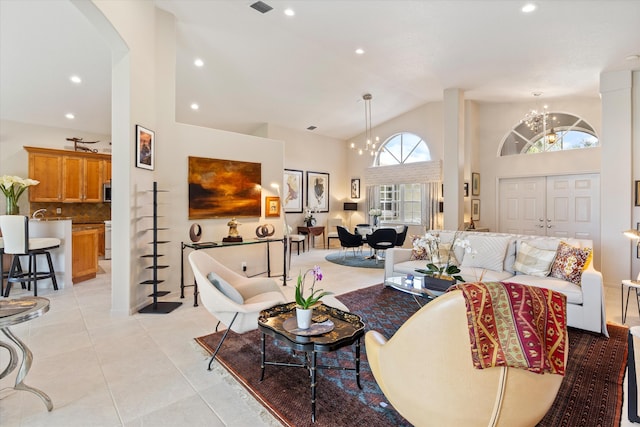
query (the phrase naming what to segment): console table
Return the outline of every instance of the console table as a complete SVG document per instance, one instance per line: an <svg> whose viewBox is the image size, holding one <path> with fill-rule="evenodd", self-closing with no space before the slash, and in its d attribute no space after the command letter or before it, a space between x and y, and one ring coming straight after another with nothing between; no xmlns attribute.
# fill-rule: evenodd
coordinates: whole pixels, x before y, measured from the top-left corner
<svg viewBox="0 0 640 427"><path fill-rule="evenodd" d="M187 247L194 250L221 248L233 246L239 246L257 244L266 244L267 264L267 276L271 278L270 255L270 242L283 242L283 275L282 273L283 286L286 286L287 274L286 254L287 244L285 238L269 238L265 239L249 239L239 242L215 242L189 243L181 242L181 272L180 289L181 291L180 298L184 298L184 288L194 286L194 306L198 306L197 295L198 297L198 288L194 278L193 285L184 285L184 252Z"/></svg>
<svg viewBox="0 0 640 427"><path fill-rule="evenodd" d="M311 240L311 236L313 236L313 242L315 246L315 237L322 235L323 237L323 248L326 248L325 243L325 226L297 226L298 233L306 235L307 243L307 247L308 245L310 251L312 246L310 244Z"/></svg>
<svg viewBox="0 0 640 427"><path fill-rule="evenodd" d="M33 354L25 344L16 336L10 331L9 327L41 316L49 310L49 299L38 297L23 297L21 298L0 301L0 327L2 331L18 348L21 352L22 356L22 361L15 382L13 389L18 390L28 391L40 397L45 404L48 411L52 411L53 405L49 396L39 389L25 385L24 380L30 369L33 358ZM9 354L9 361L7 366L0 374L0 379L5 377L15 369L18 364L18 355L16 351L10 344L0 341L0 346L8 350Z"/></svg>

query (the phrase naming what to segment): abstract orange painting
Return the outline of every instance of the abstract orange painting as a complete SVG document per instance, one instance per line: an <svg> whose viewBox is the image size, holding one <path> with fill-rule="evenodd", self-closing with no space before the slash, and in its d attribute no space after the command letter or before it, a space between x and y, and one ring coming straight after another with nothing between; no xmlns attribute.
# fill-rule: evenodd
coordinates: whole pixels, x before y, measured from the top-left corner
<svg viewBox="0 0 640 427"><path fill-rule="evenodd" d="M261 163L194 157L190 156L188 172L189 198L189 219L245 217L261 217Z"/></svg>

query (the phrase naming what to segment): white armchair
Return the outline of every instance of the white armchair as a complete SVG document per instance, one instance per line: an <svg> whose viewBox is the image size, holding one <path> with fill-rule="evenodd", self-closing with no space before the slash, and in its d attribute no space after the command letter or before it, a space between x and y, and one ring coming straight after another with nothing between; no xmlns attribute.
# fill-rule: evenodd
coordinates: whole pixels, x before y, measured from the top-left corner
<svg viewBox="0 0 640 427"><path fill-rule="evenodd" d="M213 354L209 363L208 369L211 370L211 366L230 329L239 334L258 328L257 321L260 311L286 302L286 298L275 281L269 278L248 278L238 274L222 264L203 251L195 251L189 254L189 260L198 288L202 303L208 311L217 318L216 333L221 322L226 325L227 329Z"/></svg>

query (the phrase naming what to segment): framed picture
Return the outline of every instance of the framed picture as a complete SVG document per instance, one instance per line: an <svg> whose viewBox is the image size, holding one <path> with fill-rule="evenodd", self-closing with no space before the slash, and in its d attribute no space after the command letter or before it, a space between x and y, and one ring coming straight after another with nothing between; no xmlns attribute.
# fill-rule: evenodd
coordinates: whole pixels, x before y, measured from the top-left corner
<svg viewBox="0 0 640 427"><path fill-rule="evenodd" d="M265 197L265 217L279 217L281 208L280 203L280 197Z"/></svg>
<svg viewBox="0 0 640 427"><path fill-rule="evenodd" d="M473 199L471 202L471 217L473 221L479 221L480 219L480 200L478 199Z"/></svg>
<svg viewBox="0 0 640 427"><path fill-rule="evenodd" d="M463 193L464 197L469 197L469 183L465 181L463 189Z"/></svg>
<svg viewBox="0 0 640 427"><path fill-rule="evenodd" d="M311 210L321 212L329 212L329 174L327 173L315 172L307 171L307 205Z"/></svg>
<svg viewBox="0 0 640 427"><path fill-rule="evenodd" d="M352 179L351 180L351 199L359 199L360 197L360 179L358 178L354 178Z"/></svg>
<svg viewBox="0 0 640 427"><path fill-rule="evenodd" d="M479 196L480 194L480 174L478 173L472 173L472 195L475 196Z"/></svg>
<svg viewBox="0 0 640 427"><path fill-rule="evenodd" d="M283 197L283 205L286 213L303 213L303 171L299 170L285 169L284 171L283 188L281 196Z"/></svg>
<svg viewBox="0 0 640 427"><path fill-rule="evenodd" d="M222 159L214 159L188 156L188 216L190 220L194 219L209 218L260 217L262 210L262 196L260 191L256 189L261 187L261 164L257 163Z"/></svg>
<svg viewBox="0 0 640 427"><path fill-rule="evenodd" d="M154 131L147 129L140 125L136 125L136 167L150 170L154 170L155 146L155 135Z"/></svg>
<svg viewBox="0 0 640 427"><path fill-rule="evenodd" d="M635 206L640 206L640 181L635 181Z"/></svg>

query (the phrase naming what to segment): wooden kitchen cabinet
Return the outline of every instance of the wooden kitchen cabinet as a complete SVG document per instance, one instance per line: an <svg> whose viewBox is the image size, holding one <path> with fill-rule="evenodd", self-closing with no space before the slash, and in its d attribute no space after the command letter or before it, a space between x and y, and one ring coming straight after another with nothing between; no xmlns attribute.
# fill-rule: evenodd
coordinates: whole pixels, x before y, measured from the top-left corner
<svg viewBox="0 0 640 427"><path fill-rule="evenodd" d="M102 201L102 187L103 179L102 162L100 159L86 158L74 156L63 156L63 202L90 203L97 203Z"/></svg>
<svg viewBox="0 0 640 427"><path fill-rule="evenodd" d="M28 192L30 202L57 202L62 200L62 156L46 152L29 152L29 178L41 181L38 185L29 187Z"/></svg>
<svg viewBox="0 0 640 427"><path fill-rule="evenodd" d="M98 270L98 230L94 227L82 227L78 228L74 227L72 234L72 281L74 284L89 279L95 278Z"/></svg>
<svg viewBox="0 0 640 427"><path fill-rule="evenodd" d="M98 255L104 257L105 255L105 225L104 223L102 224L97 224L96 229L97 227L98 235Z"/></svg>
<svg viewBox="0 0 640 427"><path fill-rule="evenodd" d="M107 168L109 180L111 174L110 170L111 156L106 154L75 152L33 147L24 147L29 153L29 177L38 180L40 184L29 189L29 201L34 202L96 203L102 202L103 195L102 190Z"/></svg>
<svg viewBox="0 0 640 427"><path fill-rule="evenodd" d="M112 177L111 166L111 161L110 159L108 160L103 160L103 181L106 182L111 181Z"/></svg>

